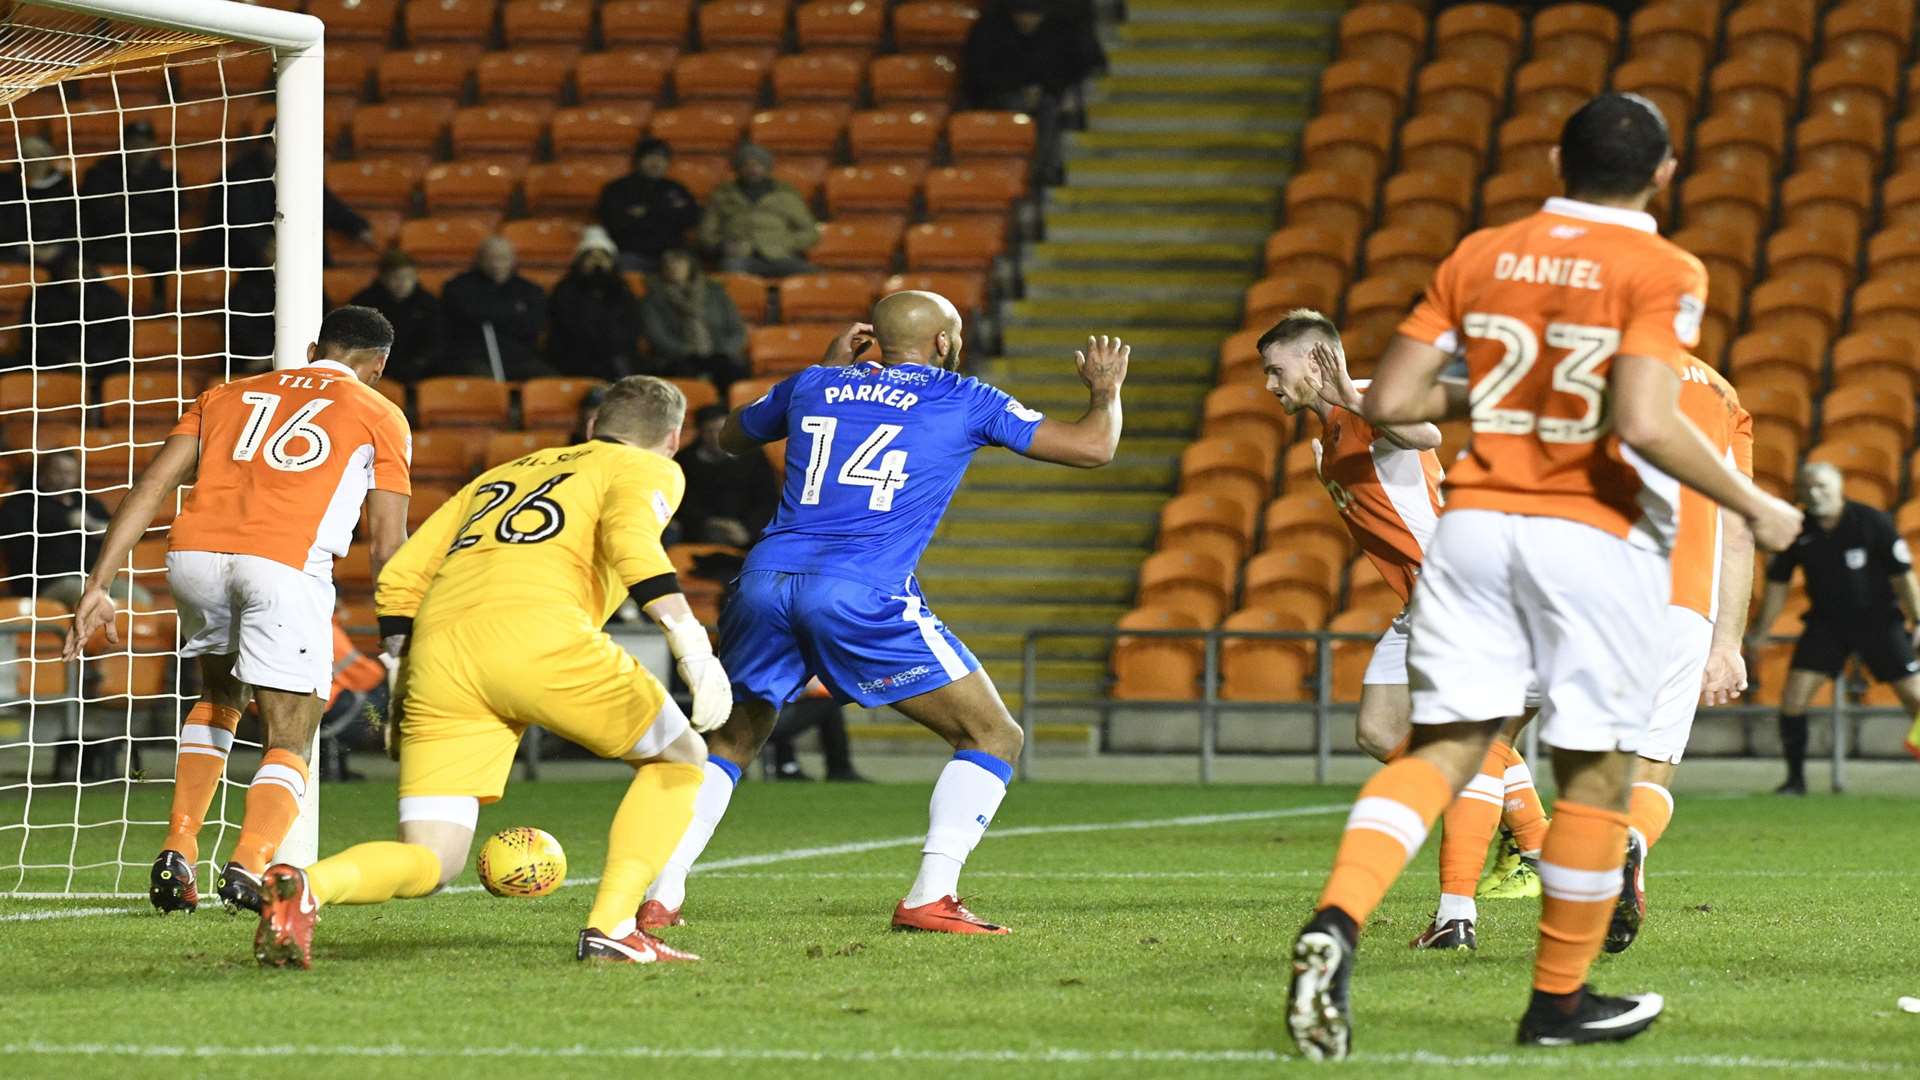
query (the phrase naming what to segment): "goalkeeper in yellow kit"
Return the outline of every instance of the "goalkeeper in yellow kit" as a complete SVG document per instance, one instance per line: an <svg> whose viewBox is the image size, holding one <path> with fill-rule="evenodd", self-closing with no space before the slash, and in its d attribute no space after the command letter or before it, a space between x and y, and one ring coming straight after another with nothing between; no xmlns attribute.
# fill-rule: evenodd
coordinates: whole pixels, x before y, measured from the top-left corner
<svg viewBox="0 0 1920 1080"><path fill-rule="evenodd" d="M682 393L665 380L635 375L610 386L582 444L533 453L484 473L434 513L383 569L375 598L388 653L402 659L395 696L400 767L398 842L363 843L302 870L281 863L262 878L264 904L254 950L262 964L310 966L311 929L319 906L427 896L458 876L468 859L480 804L501 798L521 734L536 723L603 756L632 763L636 775L612 823L606 867L576 956L638 963L696 959L635 928L634 917L649 883L680 840L691 818L707 754L701 732L724 723L732 707L729 681L686 602L659 538L683 496L684 476L672 459L686 411ZM656 679L600 629L630 595L662 629L695 702L691 723Z"/></svg>

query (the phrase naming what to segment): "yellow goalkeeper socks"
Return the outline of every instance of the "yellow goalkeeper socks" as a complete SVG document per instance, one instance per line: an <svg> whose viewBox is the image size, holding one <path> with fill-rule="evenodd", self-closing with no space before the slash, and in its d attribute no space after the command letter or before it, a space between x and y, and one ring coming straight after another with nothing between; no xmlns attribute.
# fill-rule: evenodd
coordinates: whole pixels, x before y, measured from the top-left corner
<svg viewBox="0 0 1920 1080"><path fill-rule="evenodd" d="M698 764L654 763L640 767L612 822L606 864L587 926L618 937L630 927L649 884L674 851L692 819L695 799L703 781L704 769Z"/></svg>
<svg viewBox="0 0 1920 1080"><path fill-rule="evenodd" d="M318 904L374 904L397 898L418 898L432 893L439 885L441 870L439 858L430 848L420 845L389 841L362 843L312 865L307 870L310 889Z"/></svg>

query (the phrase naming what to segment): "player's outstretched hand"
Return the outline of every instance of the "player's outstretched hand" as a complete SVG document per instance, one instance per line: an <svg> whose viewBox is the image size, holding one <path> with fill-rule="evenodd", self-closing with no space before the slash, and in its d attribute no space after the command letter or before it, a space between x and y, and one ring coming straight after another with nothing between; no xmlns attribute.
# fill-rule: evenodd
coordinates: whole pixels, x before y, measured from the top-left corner
<svg viewBox="0 0 1920 1080"><path fill-rule="evenodd" d="M850 364L874 343L873 325L857 321L830 342L824 358L828 364Z"/></svg>
<svg viewBox="0 0 1920 1080"><path fill-rule="evenodd" d="M1714 648L1710 652L1702 677L1701 703L1710 706L1724 705L1734 702L1747 689L1748 681L1745 661L1738 648Z"/></svg>
<svg viewBox="0 0 1920 1080"><path fill-rule="evenodd" d="M1315 342L1310 351L1310 357L1314 363L1319 381L1319 391L1322 399L1345 408L1356 407L1360 400L1359 392L1334 348L1323 342Z"/></svg>
<svg viewBox="0 0 1920 1080"><path fill-rule="evenodd" d="M1804 515L1798 507L1763 492L1759 494L1760 504L1759 511L1751 520L1751 526L1757 545L1768 551L1779 552L1793 544L1801 530Z"/></svg>
<svg viewBox="0 0 1920 1080"><path fill-rule="evenodd" d="M87 644L95 633L104 628L106 640L109 644L117 646L120 642L115 623L116 610L112 600L104 589L94 588L85 592L74 611L74 621L70 627L62 648L62 659L69 662L79 659Z"/></svg>
<svg viewBox="0 0 1920 1080"><path fill-rule="evenodd" d="M1098 335L1089 337L1086 349L1075 353L1078 374L1089 389L1097 394L1112 394L1118 392L1126 377L1130 356L1130 347L1117 336Z"/></svg>
<svg viewBox="0 0 1920 1080"><path fill-rule="evenodd" d="M692 691L693 708L690 720L694 730L703 734L722 726L730 717L733 706L730 680L718 658L710 653L704 656L693 656L678 660L676 666L681 678Z"/></svg>

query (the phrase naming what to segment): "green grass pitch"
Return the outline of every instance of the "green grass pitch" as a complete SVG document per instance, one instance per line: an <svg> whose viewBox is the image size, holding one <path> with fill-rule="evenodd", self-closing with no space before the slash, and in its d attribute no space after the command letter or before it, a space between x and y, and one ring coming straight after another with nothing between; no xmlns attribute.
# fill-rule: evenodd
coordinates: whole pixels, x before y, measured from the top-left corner
<svg viewBox="0 0 1920 1080"><path fill-rule="evenodd" d="M1310 1068L1291 1058L1282 1022L1286 945L1309 909L1334 847L1350 788L1016 785L962 882L975 909L1016 928L1010 939L965 939L888 933L887 916L914 871L926 785L776 785L745 784L709 854L722 868L694 878L687 925L670 936L707 957L697 967L581 967L571 957L591 888L576 885L537 901L496 899L476 891L370 908L329 908L317 932L313 972L260 971L248 955L253 922L217 910L160 919L141 901L0 899L0 1070L9 1076L292 1075L663 1075L677 1077L1261 1076ZM1414 1077L1473 1068L1584 1075L1793 1076L1920 1071L1920 1016L1899 1012L1895 999L1920 990L1920 801L1862 797L1731 798L1681 795L1675 826L1650 860L1650 922L1633 950L1596 966L1596 986L1665 993L1670 1011L1647 1035L1622 1046L1536 1052L1511 1045L1528 986L1535 903L1483 904L1478 954L1417 954L1405 947L1430 911L1435 843L1430 843L1367 929L1355 979L1356 1059L1334 1073ZM482 830L529 823L552 831L568 849L574 881L598 873L618 783L520 783L481 816ZM327 789L323 847L392 834L392 788L373 784ZM125 908L124 912L44 918L64 910Z"/></svg>

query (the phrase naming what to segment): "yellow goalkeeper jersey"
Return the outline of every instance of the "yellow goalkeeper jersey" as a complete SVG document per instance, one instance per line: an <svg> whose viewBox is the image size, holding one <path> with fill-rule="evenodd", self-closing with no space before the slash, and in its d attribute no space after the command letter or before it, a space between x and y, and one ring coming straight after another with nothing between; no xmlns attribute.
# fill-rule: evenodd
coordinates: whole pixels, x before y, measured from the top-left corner
<svg viewBox="0 0 1920 1080"><path fill-rule="evenodd" d="M684 475L676 462L657 453L611 441L597 440L530 454L485 472L435 511L382 570L375 595L378 615L413 617L415 633L483 613L579 611L584 624L597 631L623 603L630 585L674 572L660 540L684 493Z"/></svg>

